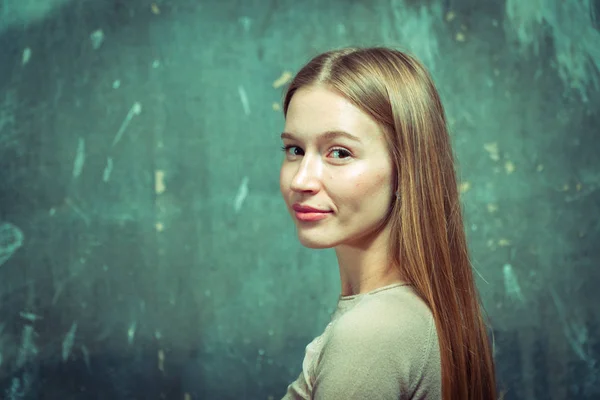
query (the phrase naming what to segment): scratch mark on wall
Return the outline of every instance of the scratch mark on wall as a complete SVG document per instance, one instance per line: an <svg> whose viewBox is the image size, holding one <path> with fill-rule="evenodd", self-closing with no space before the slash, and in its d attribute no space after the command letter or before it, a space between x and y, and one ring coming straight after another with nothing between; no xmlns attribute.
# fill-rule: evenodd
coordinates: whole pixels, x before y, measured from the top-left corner
<svg viewBox="0 0 600 400"><path fill-rule="evenodd" d="M558 314L563 326L563 331L572 349L581 360L589 363L594 362L584 347L588 340L588 333L584 324L577 322L569 323L568 318L568 314L563 302L555 291L554 288L550 287L550 292L557 310Z"/></svg>
<svg viewBox="0 0 600 400"><path fill-rule="evenodd" d="M65 337L62 343L62 358L63 362L66 362L71 352L73 345L77 328L77 322L74 322Z"/></svg>
<svg viewBox="0 0 600 400"><path fill-rule="evenodd" d="M24 66L30 61L32 53L31 49L28 47L24 49L22 56L22 65Z"/></svg>
<svg viewBox="0 0 600 400"><path fill-rule="evenodd" d="M32 313L26 312L20 312L20 316L25 319L31 322L36 322L34 321L38 320L43 318Z"/></svg>
<svg viewBox="0 0 600 400"><path fill-rule="evenodd" d="M86 346L85 345L81 345L81 350L83 355L84 361L89 372L90 371L91 373L91 366L89 352Z"/></svg>
<svg viewBox="0 0 600 400"><path fill-rule="evenodd" d="M511 265L506 263L503 267L504 282L505 288L505 292L509 298L524 304L525 299L524 298L519 284L516 276Z"/></svg>
<svg viewBox="0 0 600 400"><path fill-rule="evenodd" d="M35 345L33 340L34 332L33 326L29 325L25 325L23 330L21 346L20 345L17 361L17 367L20 368L24 366L30 359L38 353L38 351Z"/></svg>
<svg viewBox="0 0 600 400"><path fill-rule="evenodd" d="M86 225L90 225L90 218L69 198L65 198L65 203L71 207L75 212L78 215L83 219Z"/></svg>
<svg viewBox="0 0 600 400"><path fill-rule="evenodd" d="M83 138L79 138L78 145L74 162L73 173L73 177L76 178L80 176L85 162L85 141Z"/></svg>
<svg viewBox="0 0 600 400"><path fill-rule="evenodd" d="M0 223L0 267L22 246L24 240L24 236L22 231L14 225L9 223Z"/></svg>
<svg viewBox="0 0 600 400"><path fill-rule="evenodd" d="M128 343L131 345L133 342L135 336L136 330L136 321L132 322L127 332Z"/></svg>
<svg viewBox="0 0 600 400"><path fill-rule="evenodd" d="M240 85L239 87L238 85L238 91L243 107L244 111L246 115L250 115L250 108L246 92L244 88Z"/></svg>
<svg viewBox="0 0 600 400"><path fill-rule="evenodd" d="M113 162L111 158L109 157L108 156L106 166L104 169L103 176L103 180L104 182L108 182L110 178L111 173L113 168Z"/></svg>
<svg viewBox="0 0 600 400"><path fill-rule="evenodd" d="M135 102L129 111L127 115L121 125L114 139L113 138L112 146L115 146L121 139L127 128L134 116L140 115L142 111L142 107L139 102Z"/></svg>
<svg viewBox="0 0 600 400"><path fill-rule="evenodd" d="M163 350L161 348L158 352L158 369L162 372L164 372L164 367L165 355Z"/></svg>
<svg viewBox="0 0 600 400"><path fill-rule="evenodd" d="M273 88L277 89L283 86L290 81L293 77L292 73L289 71L284 71L280 76L280 77L276 79L273 83Z"/></svg>
<svg viewBox="0 0 600 400"><path fill-rule="evenodd" d="M90 39L92 43L94 50L98 50L100 48L104 41L104 34L102 30L100 30L102 29L94 31L91 35L90 33Z"/></svg>
<svg viewBox="0 0 600 400"><path fill-rule="evenodd" d="M245 32L248 33L251 27L252 23L252 19L246 16L243 16L238 19L240 23L243 27Z"/></svg>
<svg viewBox="0 0 600 400"><path fill-rule="evenodd" d="M166 189L166 187L164 181L165 174L164 171L160 170L156 170L155 173L155 193L158 194L163 194Z"/></svg>
<svg viewBox="0 0 600 400"><path fill-rule="evenodd" d="M234 201L234 209L237 213L238 212L240 211L243 203L247 196L249 192L248 185L249 181L248 177L244 177L240 186L236 197Z"/></svg>

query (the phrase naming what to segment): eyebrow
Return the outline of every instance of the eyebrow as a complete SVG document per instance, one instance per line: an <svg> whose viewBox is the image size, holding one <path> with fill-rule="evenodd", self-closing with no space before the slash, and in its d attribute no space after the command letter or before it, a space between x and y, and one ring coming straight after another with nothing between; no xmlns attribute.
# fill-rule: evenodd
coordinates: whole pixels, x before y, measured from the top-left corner
<svg viewBox="0 0 600 400"><path fill-rule="evenodd" d="M322 133L318 135L318 137L327 140L331 140L339 137L343 137L360 143L362 141L358 137L347 132L339 130L330 130ZM297 139L292 133L286 132L281 133L281 139Z"/></svg>

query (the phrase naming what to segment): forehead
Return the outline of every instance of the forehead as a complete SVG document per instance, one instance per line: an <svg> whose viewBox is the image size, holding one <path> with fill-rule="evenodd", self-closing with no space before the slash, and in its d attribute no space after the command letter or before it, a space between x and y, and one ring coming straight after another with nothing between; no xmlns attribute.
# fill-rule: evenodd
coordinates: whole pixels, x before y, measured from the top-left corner
<svg viewBox="0 0 600 400"><path fill-rule="evenodd" d="M289 105L285 125L285 131L301 136L316 135L322 132L339 130L348 132L362 140L368 141L383 136L379 126L370 116L344 97L332 90L321 86L298 89L293 95Z"/></svg>

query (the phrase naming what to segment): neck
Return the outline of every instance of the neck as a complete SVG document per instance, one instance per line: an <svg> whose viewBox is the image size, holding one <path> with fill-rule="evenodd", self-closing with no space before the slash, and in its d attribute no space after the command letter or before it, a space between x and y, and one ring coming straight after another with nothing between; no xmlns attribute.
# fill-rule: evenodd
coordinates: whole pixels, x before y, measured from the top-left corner
<svg viewBox="0 0 600 400"><path fill-rule="evenodd" d="M346 296L366 293L381 287L398 282L402 282L399 269L390 264L389 257L389 232L387 228L384 229L371 235L368 239L361 238L360 245L348 244L343 244L336 247L336 253L340 270L341 286L341 295Z"/></svg>

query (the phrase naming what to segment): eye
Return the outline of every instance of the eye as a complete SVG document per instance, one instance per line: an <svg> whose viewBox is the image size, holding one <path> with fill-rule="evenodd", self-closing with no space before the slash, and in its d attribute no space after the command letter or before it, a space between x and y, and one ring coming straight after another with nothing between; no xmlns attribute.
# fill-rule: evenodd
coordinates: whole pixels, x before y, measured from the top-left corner
<svg viewBox="0 0 600 400"><path fill-rule="evenodd" d="M335 155L334 156L334 158L343 159L347 158L351 156L351 154L348 150L341 148L335 148L331 150L331 154ZM337 157L335 156L336 154L337 156Z"/></svg>
<svg viewBox="0 0 600 400"><path fill-rule="evenodd" d="M286 153L286 155L296 156L302 154L298 154L299 150L300 151L302 150L297 146L290 145L286 145L281 147L281 150Z"/></svg>
<svg viewBox="0 0 600 400"><path fill-rule="evenodd" d="M353 155L347 150L343 148L334 148L330 150L330 153L334 159L345 160ZM286 145L281 147L281 150L288 156L303 156L303 151L300 147L292 145Z"/></svg>

